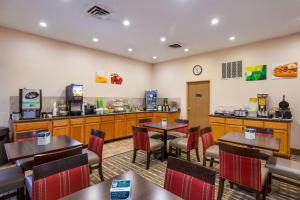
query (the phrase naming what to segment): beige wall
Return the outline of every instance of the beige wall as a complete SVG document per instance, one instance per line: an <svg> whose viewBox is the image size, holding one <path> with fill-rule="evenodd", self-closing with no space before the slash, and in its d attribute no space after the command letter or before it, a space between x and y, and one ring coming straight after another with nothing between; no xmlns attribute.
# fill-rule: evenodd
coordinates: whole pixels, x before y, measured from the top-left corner
<svg viewBox="0 0 300 200"><path fill-rule="evenodd" d="M257 93L266 93L270 95L270 104L276 106L281 101L283 93L287 95L287 99L290 103L294 118L294 122L292 126L292 132L291 147L300 149L300 105L299 101L300 97L300 78L285 80L270 80L270 68L273 63L277 63L293 61L300 61L300 34L286 37L257 43L210 53L202 54L182 59L175 60L154 65L153 74L153 87L158 89L160 96L177 97L181 97L182 116L186 118L186 82L190 81L207 80L211 80L211 114L218 105L227 105L241 107L247 105L248 97L255 97ZM221 63L228 61L236 61L237 60L243 60L243 66L250 65L267 64L268 68L268 74L267 81L261 81L247 82L243 79L225 80L221 80ZM194 76L192 72L192 67L197 64L203 65L203 74L198 77Z"/></svg>
<svg viewBox="0 0 300 200"><path fill-rule="evenodd" d="M32 88L42 88L44 96L61 96L66 86L71 83L80 83L84 85L84 95L90 97L143 97L145 89L151 89L151 81L152 65L142 62L99 51L65 43L0 27L0 126L6 125L9 117L9 96L18 96L18 89L23 87ZM95 84L95 71L102 70L121 73L124 77L124 84L121 86L115 85Z"/></svg>

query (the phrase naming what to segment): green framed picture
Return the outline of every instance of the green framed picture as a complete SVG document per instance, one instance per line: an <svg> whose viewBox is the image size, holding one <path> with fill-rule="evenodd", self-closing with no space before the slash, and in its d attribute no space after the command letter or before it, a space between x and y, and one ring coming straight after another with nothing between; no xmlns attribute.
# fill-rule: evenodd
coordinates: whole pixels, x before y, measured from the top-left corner
<svg viewBox="0 0 300 200"><path fill-rule="evenodd" d="M249 81L266 80L267 78L267 65L259 65L255 66L247 66L245 72L245 80L248 81Z"/></svg>

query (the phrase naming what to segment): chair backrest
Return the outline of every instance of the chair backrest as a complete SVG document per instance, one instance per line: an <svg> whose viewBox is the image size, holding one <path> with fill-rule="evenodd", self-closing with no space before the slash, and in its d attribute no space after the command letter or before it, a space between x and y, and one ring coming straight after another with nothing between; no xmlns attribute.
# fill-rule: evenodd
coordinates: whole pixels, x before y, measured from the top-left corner
<svg viewBox="0 0 300 200"><path fill-rule="evenodd" d="M152 119L150 118L142 118L144 119L139 119L139 125L137 126L144 127L145 124L153 122L152 121ZM156 129L151 128L147 128L149 132L150 131L154 131Z"/></svg>
<svg viewBox="0 0 300 200"><path fill-rule="evenodd" d="M16 135L16 142L28 141L33 140L36 138L37 133L41 132L48 131L47 129L42 129L44 130L39 130L24 132L20 133Z"/></svg>
<svg viewBox="0 0 300 200"><path fill-rule="evenodd" d="M199 139L199 131L200 127L198 126L199 127L194 127L192 128L188 131L188 135L187 150L191 150L196 148L198 147Z"/></svg>
<svg viewBox="0 0 300 200"><path fill-rule="evenodd" d="M168 160L165 178L164 187L167 190L186 200L214 200L215 190L215 182L216 172L212 170L197 164L183 160L172 157L169 157Z"/></svg>
<svg viewBox="0 0 300 200"><path fill-rule="evenodd" d="M140 150L149 151L150 149L150 144L148 132L148 129L143 127L139 127L133 126L132 128L133 132L133 136L134 148Z"/></svg>
<svg viewBox="0 0 300 200"><path fill-rule="evenodd" d="M62 159L68 157L81 154L82 152L82 146L79 146L74 148L68 149L61 151L50 153L35 155L34 158L34 166L40 165L42 164L56 160Z"/></svg>
<svg viewBox="0 0 300 200"><path fill-rule="evenodd" d="M96 136L92 134L91 134L88 145L88 150L89 150L97 154L99 158L99 160L102 160L103 147L104 143L104 138L100 137L101 136Z"/></svg>
<svg viewBox="0 0 300 200"><path fill-rule="evenodd" d="M208 127L201 129L200 132L202 142L203 152L202 150L203 155L205 155L206 151L210 146L215 145L215 143L212 132L211 127Z"/></svg>
<svg viewBox="0 0 300 200"><path fill-rule="evenodd" d="M91 135L99 137L103 139L105 138L105 133L106 132L95 129L92 129L91 131Z"/></svg>
<svg viewBox="0 0 300 200"><path fill-rule="evenodd" d="M183 127L183 128L176 129L177 132L179 132L187 134L188 132L188 128L189 120L183 119L175 119L174 122L179 124L183 124L187 125L187 127Z"/></svg>
<svg viewBox="0 0 300 200"><path fill-rule="evenodd" d="M274 129L270 128L266 128L250 127L246 127L249 128L255 129L256 133L256 136L262 136L269 137L273 137L274 133Z"/></svg>
<svg viewBox="0 0 300 200"><path fill-rule="evenodd" d="M33 189L32 194L33 200L55 200L63 197L72 193L74 193L87 187L89 187L90 183L89 169L88 160L87 154L78 155L54 161L33 167Z"/></svg>
<svg viewBox="0 0 300 200"><path fill-rule="evenodd" d="M261 191L262 186L260 153L258 149L253 149L235 146L223 143L219 143L220 152L220 168L220 176L234 183L245 186L249 188L255 189Z"/></svg>

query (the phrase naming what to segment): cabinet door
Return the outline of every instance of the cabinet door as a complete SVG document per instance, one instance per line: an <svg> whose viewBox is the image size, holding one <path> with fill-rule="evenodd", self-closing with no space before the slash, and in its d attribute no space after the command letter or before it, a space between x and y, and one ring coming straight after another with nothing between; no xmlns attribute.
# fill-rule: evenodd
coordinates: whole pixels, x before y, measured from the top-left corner
<svg viewBox="0 0 300 200"><path fill-rule="evenodd" d="M237 132L238 133L243 133L243 126L235 125L228 125L227 123L225 133Z"/></svg>
<svg viewBox="0 0 300 200"><path fill-rule="evenodd" d="M136 120L137 119L127 119L126 123L127 129L126 134L127 132L127 136L131 136L132 134L132 126L136 126L137 125Z"/></svg>
<svg viewBox="0 0 300 200"><path fill-rule="evenodd" d="M114 139L114 121L104 121L106 122L101 122L101 130L105 132L105 141L108 140Z"/></svg>
<svg viewBox="0 0 300 200"><path fill-rule="evenodd" d="M211 126L213 134L214 140L216 141L225 134L225 126L224 124L212 123Z"/></svg>
<svg viewBox="0 0 300 200"><path fill-rule="evenodd" d="M127 136L126 120L115 120L115 133L114 138L121 138Z"/></svg>
<svg viewBox="0 0 300 200"><path fill-rule="evenodd" d="M169 113L168 116L168 122L170 123L174 123L175 119L176 119L180 118L180 114L178 113Z"/></svg>
<svg viewBox="0 0 300 200"><path fill-rule="evenodd" d="M84 125L82 124L78 124L80 125L72 125L70 128L70 137L82 143L84 143Z"/></svg>
<svg viewBox="0 0 300 200"><path fill-rule="evenodd" d="M69 127L67 126L63 126L65 127L53 127L52 135L54 136L58 136L63 135L69 136Z"/></svg>
<svg viewBox="0 0 300 200"><path fill-rule="evenodd" d="M287 137L288 139L288 135L287 131L281 130L276 130L278 129L274 130L274 137L280 139L280 148L279 153L282 154L289 154L287 146L288 141Z"/></svg>
<svg viewBox="0 0 300 200"><path fill-rule="evenodd" d="M84 143L87 144L88 144L92 128L93 129L95 129L99 130L100 128L100 123L87 123L89 124L85 124L84 131Z"/></svg>

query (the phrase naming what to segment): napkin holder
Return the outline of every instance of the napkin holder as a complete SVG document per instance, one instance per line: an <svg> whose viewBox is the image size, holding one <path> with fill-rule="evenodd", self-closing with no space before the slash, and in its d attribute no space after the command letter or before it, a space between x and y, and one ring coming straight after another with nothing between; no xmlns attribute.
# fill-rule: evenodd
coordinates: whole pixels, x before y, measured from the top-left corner
<svg viewBox="0 0 300 200"><path fill-rule="evenodd" d="M256 130L252 128L246 128L245 131L245 138L247 139L254 140L256 136Z"/></svg>
<svg viewBox="0 0 300 200"><path fill-rule="evenodd" d="M130 200L131 198L131 187L132 185L130 180L113 180L112 183L110 191L110 199L113 200Z"/></svg>
<svg viewBox="0 0 300 200"><path fill-rule="evenodd" d="M161 126L167 126L167 122L168 124L167 119L168 118L162 118L161 124L163 125Z"/></svg>
<svg viewBox="0 0 300 200"><path fill-rule="evenodd" d="M41 131L43 132L38 132L36 136L37 138L37 144L40 145L46 145L50 144L50 140L51 136L50 137L50 132L46 131Z"/></svg>

